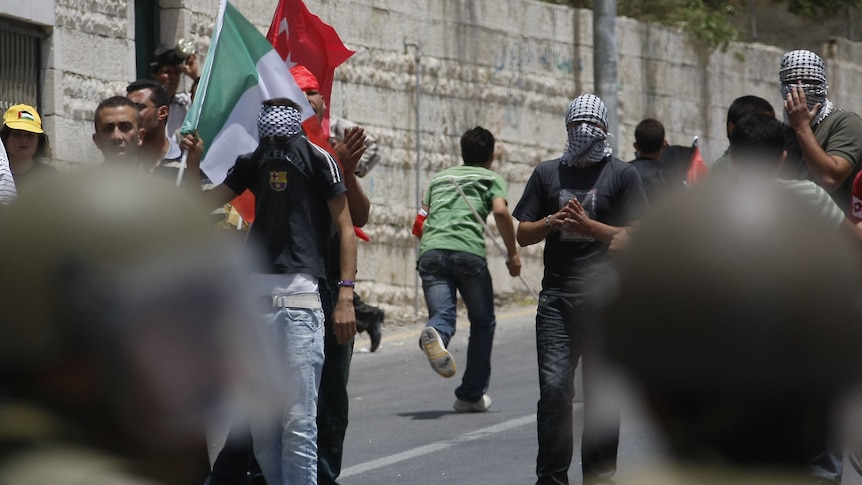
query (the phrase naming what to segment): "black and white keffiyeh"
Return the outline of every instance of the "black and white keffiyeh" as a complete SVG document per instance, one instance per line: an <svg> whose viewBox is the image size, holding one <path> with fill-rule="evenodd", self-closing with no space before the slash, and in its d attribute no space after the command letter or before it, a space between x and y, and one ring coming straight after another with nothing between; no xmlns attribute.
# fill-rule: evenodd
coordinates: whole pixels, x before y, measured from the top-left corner
<svg viewBox="0 0 862 485"><path fill-rule="evenodd" d="M807 50L795 50L785 53L782 59L779 71L780 88L781 100L785 100L793 87L801 88L805 94L808 110L813 109L818 103L821 105L818 113L811 122L812 126L816 125L828 116L833 111L833 104L827 98L828 87L824 62L817 54ZM784 122L789 125L788 114L784 112Z"/></svg>
<svg viewBox="0 0 862 485"><path fill-rule="evenodd" d="M598 162L613 153L607 143L608 113L606 106L600 98L591 94L584 94L572 101L568 108L566 116L566 125L568 137L565 151L562 157L562 163L566 165L581 167L590 165Z"/></svg>
<svg viewBox="0 0 862 485"><path fill-rule="evenodd" d="M806 50L796 50L785 53L782 59L779 74L779 79L782 84L800 81L805 81L825 85L827 81L825 73L825 66L822 59L813 52Z"/></svg>
<svg viewBox="0 0 862 485"><path fill-rule="evenodd" d="M293 107L285 106L265 106L261 109L258 120L258 130L260 138L273 136L286 137L294 136L302 132L302 117L300 112Z"/></svg>

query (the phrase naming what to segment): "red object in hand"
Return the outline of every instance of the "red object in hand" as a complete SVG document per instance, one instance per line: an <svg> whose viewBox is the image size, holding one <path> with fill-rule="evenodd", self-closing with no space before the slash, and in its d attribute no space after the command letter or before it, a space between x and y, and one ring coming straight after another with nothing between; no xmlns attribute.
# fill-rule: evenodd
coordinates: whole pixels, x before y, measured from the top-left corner
<svg viewBox="0 0 862 485"><path fill-rule="evenodd" d="M420 209L415 218L412 230L412 234L417 237L421 239L423 232L423 228L424 222L427 217L427 213L424 209Z"/></svg>
<svg viewBox="0 0 862 485"><path fill-rule="evenodd" d="M851 204L849 216L852 222L857 223L862 222L862 171L855 176L855 178L852 187L852 191Z"/></svg>
<svg viewBox="0 0 862 485"><path fill-rule="evenodd" d="M360 228L356 226L354 226L354 232L357 238L367 242L370 242L370 237Z"/></svg>

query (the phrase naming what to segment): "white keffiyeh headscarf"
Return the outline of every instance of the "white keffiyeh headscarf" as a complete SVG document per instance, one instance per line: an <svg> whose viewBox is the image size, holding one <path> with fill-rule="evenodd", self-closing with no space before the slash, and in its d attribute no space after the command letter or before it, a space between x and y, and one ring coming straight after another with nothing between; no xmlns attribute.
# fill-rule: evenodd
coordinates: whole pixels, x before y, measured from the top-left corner
<svg viewBox="0 0 862 485"><path fill-rule="evenodd" d="M260 112L258 120L258 130L260 138L272 136L287 137L293 136L302 132L302 118L301 114L297 109L287 106L270 106L264 105Z"/></svg>
<svg viewBox="0 0 862 485"><path fill-rule="evenodd" d="M562 163L569 166L584 167L598 162L613 153L607 142L608 114L606 106L600 98L591 94L584 94L572 101L568 108L566 118L566 125L568 136L566 149L562 157Z"/></svg>
<svg viewBox="0 0 862 485"><path fill-rule="evenodd" d="M822 59L813 52L806 50L795 50L784 53L779 72L781 100L785 100L793 87L801 88L805 94L809 111L820 102L820 110L810 124L814 126L827 117L833 111L833 104L828 100L827 95L828 88L824 64ZM785 110L784 117L785 124L789 124L789 120Z"/></svg>

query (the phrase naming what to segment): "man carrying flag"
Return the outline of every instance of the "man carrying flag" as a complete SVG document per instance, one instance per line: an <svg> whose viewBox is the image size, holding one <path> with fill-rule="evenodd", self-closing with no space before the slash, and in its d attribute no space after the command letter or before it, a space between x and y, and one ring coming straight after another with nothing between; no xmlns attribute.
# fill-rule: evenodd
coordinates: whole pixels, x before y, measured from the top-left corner
<svg viewBox="0 0 862 485"><path fill-rule="evenodd" d="M184 124L183 132L198 131L203 139L211 140L202 165L214 181L225 181L207 194L215 207L248 189L254 194L256 218L249 237L266 249L266 270L254 276L254 287L270 301L265 317L283 346L285 397L283 422L268 429L251 429L255 454L268 484L317 484L317 400L323 362L323 314L319 290L325 283L330 231L334 226L340 235L337 298L333 312L334 334L339 345L349 342L356 333L352 294L356 269L356 242L348 209L343 172L331 155L302 136L302 121L313 116L313 110L293 80L284 61L261 34L230 3L223 1L197 95ZM229 160L240 150L250 152L237 159ZM188 171L196 171L191 162Z"/></svg>
<svg viewBox="0 0 862 485"><path fill-rule="evenodd" d="M266 36L290 68L292 76L305 94L316 115L302 124L310 140L328 148L330 138L329 119L329 105L335 68L355 53L346 48L335 30L309 11L302 0L280 0ZM321 290L326 317L325 358L319 396L318 415L319 443L318 466L318 481L323 485L335 484L341 469L343 445L348 421L349 400L346 389L354 342L344 343L335 340L332 328L333 322L331 308L339 289L334 284L337 279L329 278ZM354 224L360 228L367 222L370 210L370 203L354 173L364 148L365 133L362 127L346 132L344 139L333 144L334 151L343 168L349 208ZM330 273L338 271L339 254L332 252L327 266ZM376 330L368 329L372 339L372 349L379 345L380 334L379 321ZM336 248L338 241L336 236L331 243ZM357 229L357 233L361 238L364 233Z"/></svg>
<svg viewBox="0 0 862 485"><path fill-rule="evenodd" d="M259 119L260 146L253 152L239 157L224 182L206 194L214 207L222 205L249 188L255 195L255 211L259 216L250 230L250 240L265 250L265 266L262 272L252 275L251 286L269 304L263 318L275 335L281 352L285 396L283 422L252 430L254 454L268 484L317 484L317 402L324 357L324 316L320 293L326 282L326 265L332 225L340 235L339 255L340 261L337 302L333 311L334 336L339 344L349 343L356 333L353 306L353 292L356 269L356 241L348 209L342 170L331 156L302 135L299 107L287 98L264 100Z"/></svg>

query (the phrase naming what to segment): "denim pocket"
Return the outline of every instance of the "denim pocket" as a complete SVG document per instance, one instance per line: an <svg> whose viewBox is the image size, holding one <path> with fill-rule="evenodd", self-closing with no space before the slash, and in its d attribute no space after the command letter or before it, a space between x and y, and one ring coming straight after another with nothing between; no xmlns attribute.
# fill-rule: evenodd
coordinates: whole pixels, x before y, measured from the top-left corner
<svg viewBox="0 0 862 485"><path fill-rule="evenodd" d="M444 260L444 254L438 250L430 250L423 254L418 261L417 266L417 270L421 273L431 275L440 275L448 272L447 266Z"/></svg>
<svg viewBox="0 0 862 485"><path fill-rule="evenodd" d="M473 254L460 252L454 254L452 258L453 264L453 271L465 277L475 277L481 274L487 267L487 263L485 259Z"/></svg>
<svg viewBox="0 0 862 485"><path fill-rule="evenodd" d="M285 308L284 311L289 324L296 325L302 325L313 331L320 329L323 319L322 310L316 310L301 308ZM320 312L320 315L315 316L315 312Z"/></svg>

